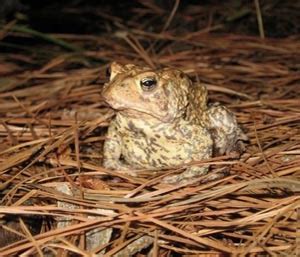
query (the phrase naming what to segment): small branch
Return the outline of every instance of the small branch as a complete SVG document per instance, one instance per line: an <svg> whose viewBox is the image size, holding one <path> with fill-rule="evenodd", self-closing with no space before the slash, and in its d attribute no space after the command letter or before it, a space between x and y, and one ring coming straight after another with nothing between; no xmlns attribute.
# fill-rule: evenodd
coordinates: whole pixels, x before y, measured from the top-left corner
<svg viewBox="0 0 300 257"><path fill-rule="evenodd" d="M265 35L264 30L262 17L261 12L259 0L254 0L256 11L258 25L260 36L263 40L265 37Z"/></svg>

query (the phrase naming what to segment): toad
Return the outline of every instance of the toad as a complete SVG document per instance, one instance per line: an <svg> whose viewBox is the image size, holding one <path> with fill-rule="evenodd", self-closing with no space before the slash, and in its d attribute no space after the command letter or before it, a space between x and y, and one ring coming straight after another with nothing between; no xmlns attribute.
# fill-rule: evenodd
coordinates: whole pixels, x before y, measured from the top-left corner
<svg viewBox="0 0 300 257"><path fill-rule="evenodd" d="M117 111L115 118L110 124L104 146L104 154L103 165L107 168L125 172L135 175L133 170L144 169L155 169L168 168L180 165L185 165L193 161L202 161L214 156L228 153L236 149L244 135L238 125L234 114L224 106L218 104L208 105L207 100L207 90L205 86L199 83L193 83L185 73L173 68L153 69L143 66L139 66L131 64L123 65L113 62L110 67L109 82L105 84L102 93L104 101ZM190 165L180 175L167 177L166 181L172 183L188 179L205 174L208 170L208 165Z"/></svg>

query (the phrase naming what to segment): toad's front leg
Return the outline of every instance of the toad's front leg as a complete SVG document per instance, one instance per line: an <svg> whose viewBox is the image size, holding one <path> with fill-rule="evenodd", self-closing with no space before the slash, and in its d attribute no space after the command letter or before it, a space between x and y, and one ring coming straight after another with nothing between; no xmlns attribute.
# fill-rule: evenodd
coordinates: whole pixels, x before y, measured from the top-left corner
<svg viewBox="0 0 300 257"><path fill-rule="evenodd" d="M136 176L135 172L131 170L130 166L120 160L122 152L121 150L122 148L122 139L119 134L113 122L112 122L108 130L106 138L104 145L103 153L104 153L103 161L103 165L104 167L109 169L116 170L121 173Z"/></svg>

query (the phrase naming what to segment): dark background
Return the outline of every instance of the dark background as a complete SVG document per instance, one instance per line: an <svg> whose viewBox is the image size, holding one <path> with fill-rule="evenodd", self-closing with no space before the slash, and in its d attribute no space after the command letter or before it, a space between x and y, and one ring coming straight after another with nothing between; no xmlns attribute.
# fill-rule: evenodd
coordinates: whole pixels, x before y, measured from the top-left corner
<svg viewBox="0 0 300 257"><path fill-rule="evenodd" d="M173 6L175 1L171 0L142 1L126 1L118 0L112 1L98 0L45 0L41 1L31 0L0 0L0 9L1 21L9 21L17 18L19 23L26 24L32 28L42 32L83 34L92 33L98 34L106 31L110 29L107 25L103 23L103 18L111 17L112 29L115 22L114 17L127 21L129 27L133 25L135 20L145 24L145 29L151 30L151 23L160 23L163 25ZM180 22L181 26L185 23L189 30L198 30L205 27L209 22L212 25L221 24L224 26L216 32L224 32L254 35L258 35L258 31L255 7L254 1L244 0L217 1L209 0L200 1L194 0L181 1L174 21L171 26L176 27ZM285 1L275 0L259 1L261 8L266 36L271 37L285 37L299 33L300 16L300 1L294 0ZM148 13L143 16L143 9L152 4L158 7L155 14ZM189 16L198 16L197 21L189 19ZM192 7L196 5L201 7L201 12L199 10Z"/></svg>

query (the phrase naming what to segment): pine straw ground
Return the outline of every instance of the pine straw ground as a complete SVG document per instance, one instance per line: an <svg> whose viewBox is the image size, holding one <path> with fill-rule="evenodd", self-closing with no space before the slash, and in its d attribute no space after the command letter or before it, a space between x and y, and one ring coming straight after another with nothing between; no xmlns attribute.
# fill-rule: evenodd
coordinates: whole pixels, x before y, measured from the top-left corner
<svg viewBox="0 0 300 257"><path fill-rule="evenodd" d="M173 252L186 256L200 256L206 252L206 256L241 255L300 256L300 234L300 105L299 64L300 40L294 37L274 40L235 35L212 35L202 31L177 35L171 32L153 33L137 28L128 33L121 31L101 37L95 36L55 35L80 47L80 45L99 46L79 53L64 53L50 58L46 64L26 70L19 65L17 60L30 63L32 58L25 55L3 55L1 86L0 101L0 138L1 146L0 161L2 234L9 230L19 234L20 240L0 249L1 256L26 254L42 256L46 249L52 251L57 256L65 256L72 252L84 257L106 248L106 256L114 255L139 238L145 238L150 242L153 256L171 256ZM102 149L106 129L114 113L102 101L100 92L105 80L105 71L109 62L116 60L122 63L133 62L157 67L168 66L179 68L208 86L210 101L220 101L236 113L239 122L250 139L246 144L246 152L238 159L230 155L210 159L211 173L224 166L231 167L230 174L222 179L205 183L199 177L193 183L173 186L161 183L161 177L171 173L181 172L180 168L166 171L143 171L139 177L125 176L101 167ZM84 233L94 228L114 228L110 242L88 251L84 247ZM35 235L26 221L28 217L43 217L42 232ZM57 187L63 183L70 185L73 196L58 192ZM85 66L85 57L103 61L92 67ZM57 227L57 221L63 218L70 220L67 227ZM15 216L13 228L4 220ZM58 205L57 201L77 205L72 209L66 205ZM146 246L146 242L138 248L133 253Z"/></svg>

